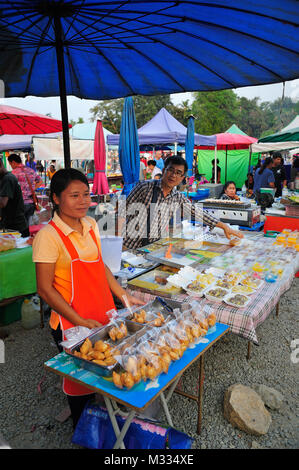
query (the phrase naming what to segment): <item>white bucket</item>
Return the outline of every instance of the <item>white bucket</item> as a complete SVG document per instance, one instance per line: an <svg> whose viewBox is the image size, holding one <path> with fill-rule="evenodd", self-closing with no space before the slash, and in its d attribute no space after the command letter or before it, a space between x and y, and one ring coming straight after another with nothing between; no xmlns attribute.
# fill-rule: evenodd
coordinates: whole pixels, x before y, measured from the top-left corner
<svg viewBox="0 0 299 470"><path fill-rule="evenodd" d="M104 263L108 266L112 273L115 273L119 271L121 266L121 260L122 250L123 238L114 236L108 236L106 237L101 237L102 256Z"/></svg>

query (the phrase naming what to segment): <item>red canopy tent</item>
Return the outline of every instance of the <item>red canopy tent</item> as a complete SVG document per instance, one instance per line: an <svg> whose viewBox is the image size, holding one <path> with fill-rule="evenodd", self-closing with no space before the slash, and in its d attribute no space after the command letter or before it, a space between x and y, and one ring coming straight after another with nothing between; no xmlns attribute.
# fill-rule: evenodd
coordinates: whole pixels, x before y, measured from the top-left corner
<svg viewBox="0 0 299 470"><path fill-rule="evenodd" d="M94 194L103 195L109 193L109 187L107 178L106 173L106 155L104 134L103 129L102 122L98 119L95 133L94 146L94 159L95 171L93 184L93 188L92 190Z"/></svg>
<svg viewBox="0 0 299 470"><path fill-rule="evenodd" d="M40 114L14 107L4 105L0 105L0 135L24 135L45 134L58 132L62 131L62 121ZM70 129L73 126L69 125Z"/></svg>

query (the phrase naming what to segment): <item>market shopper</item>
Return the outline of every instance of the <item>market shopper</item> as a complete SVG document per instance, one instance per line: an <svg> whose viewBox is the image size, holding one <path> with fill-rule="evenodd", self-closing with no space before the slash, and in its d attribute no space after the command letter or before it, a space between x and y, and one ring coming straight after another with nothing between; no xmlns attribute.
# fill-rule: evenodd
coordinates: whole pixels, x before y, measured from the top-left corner
<svg viewBox="0 0 299 470"><path fill-rule="evenodd" d="M275 180L274 175L272 171L273 165L273 161L271 157L267 157L261 167L257 169L254 175L254 185L253 190L254 194L259 193L261 188L275 188Z"/></svg>
<svg viewBox="0 0 299 470"><path fill-rule="evenodd" d="M20 155L12 153L14 154L9 155L8 160L12 169L12 173L16 176L20 184L23 196L25 208L25 216L29 224L29 219L34 213L35 209L35 205L33 199L33 192L39 187L43 185L43 182L41 178L33 169L22 164L22 161Z"/></svg>
<svg viewBox="0 0 299 470"><path fill-rule="evenodd" d="M287 186L287 180L286 171L285 171L283 158L280 152L276 152L272 155L273 163L272 172L273 172L275 180L275 184L276 190L275 197L281 197L282 195L282 188Z"/></svg>
<svg viewBox="0 0 299 470"><path fill-rule="evenodd" d="M168 158L165 162L165 167L161 180L147 181L137 184L130 193L126 200L126 214L120 211L119 223L118 227L120 232L124 237L124 244L127 249L135 249L158 240L163 234L169 223L169 219L178 209L183 211L185 215L194 218L198 217L202 219L204 223L212 229L216 227L223 229L226 236L229 240L233 235L243 239L243 234L237 231L232 230L229 226L212 217L208 212L202 210L199 206L195 207L190 200L177 190L176 188L183 180L188 169L186 161L181 157L176 156ZM154 213L150 214L151 205L154 205Z"/></svg>
<svg viewBox="0 0 299 470"><path fill-rule="evenodd" d="M240 200L239 196L236 193L236 186L234 181L230 181L226 182L223 188L223 194L222 194L220 199L227 200Z"/></svg>
<svg viewBox="0 0 299 470"><path fill-rule="evenodd" d="M54 208L54 215L50 223L38 232L33 243L33 260L36 264L37 292L52 309L50 320L50 326L57 345L65 336L65 331L74 326L83 326L89 328L98 327L108 323L109 319L107 312L115 308L113 295L125 303L123 298L125 294L130 305L140 305L144 303L128 294L118 283L107 266L103 262L101 255L101 245L99 232L95 219L86 216L90 203L90 198L88 180L80 171L71 168L57 171L51 180L50 191L50 198ZM75 426L87 401L90 397L90 390L69 380L64 380L63 389L67 395L73 419Z"/></svg>
<svg viewBox="0 0 299 470"><path fill-rule="evenodd" d="M155 159L157 168L161 170L161 172L164 168L164 162L162 156L162 152L163 151L160 150L156 151L155 155Z"/></svg>
<svg viewBox="0 0 299 470"><path fill-rule="evenodd" d="M0 157L0 229L15 230L20 232L22 237L28 237L30 236L28 224L25 215L25 211L23 198L21 189L17 179L12 173L7 171Z"/></svg>

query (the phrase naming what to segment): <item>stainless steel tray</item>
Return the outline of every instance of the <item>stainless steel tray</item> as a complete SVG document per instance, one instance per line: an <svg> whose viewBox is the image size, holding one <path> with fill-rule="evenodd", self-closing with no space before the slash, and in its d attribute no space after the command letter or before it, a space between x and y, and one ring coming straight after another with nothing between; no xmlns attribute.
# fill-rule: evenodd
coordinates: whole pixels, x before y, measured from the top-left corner
<svg viewBox="0 0 299 470"><path fill-rule="evenodd" d="M167 298L167 302L162 299L158 297L156 299L150 302L143 306L134 309L134 313L138 313L144 309L147 314L147 320L150 321L154 319L156 314L159 312L163 315L166 321L168 321L170 317L173 318L172 311L174 307L172 305L179 305L179 303L173 303L173 301L171 306L170 302ZM144 323L146 324L139 323L133 320L133 316L129 313L126 318L129 323L137 325L148 326L148 327L155 326L151 323Z"/></svg>
<svg viewBox="0 0 299 470"><path fill-rule="evenodd" d="M112 326L113 325L109 325L105 326L89 336L89 338L93 345L99 340L104 341L119 350L124 348L126 341L134 341L141 336L145 332L144 325L139 324L135 322L129 321L123 318L116 321L116 323L124 322L127 327L128 333L127 337L115 342L111 340L108 333ZM74 355L74 351L79 351L82 344L84 343L85 339L68 349L65 349L66 354L72 356L76 365L85 369L100 376L111 377L114 369L118 368L118 364L110 366L102 366L99 364L87 360L83 358L80 358Z"/></svg>

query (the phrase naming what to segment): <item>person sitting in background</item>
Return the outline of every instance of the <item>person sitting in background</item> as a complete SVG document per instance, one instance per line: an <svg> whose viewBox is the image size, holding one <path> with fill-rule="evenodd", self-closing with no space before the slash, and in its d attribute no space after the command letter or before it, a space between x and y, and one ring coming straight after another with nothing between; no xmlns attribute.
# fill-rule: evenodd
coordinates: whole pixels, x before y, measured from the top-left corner
<svg viewBox="0 0 299 470"><path fill-rule="evenodd" d="M47 171L47 176L50 180L50 182L53 176L56 172L55 164L54 166L52 163Z"/></svg>
<svg viewBox="0 0 299 470"><path fill-rule="evenodd" d="M239 196L236 193L236 186L234 182L233 181L229 181L225 183L223 190L224 191L220 199L225 200L240 200Z"/></svg>
<svg viewBox="0 0 299 470"><path fill-rule="evenodd" d="M254 196L253 190L254 184L254 178L252 174L248 172L247 179L245 182L246 192L245 196L248 198L253 198Z"/></svg>
<svg viewBox="0 0 299 470"><path fill-rule="evenodd" d="M12 173L7 171L0 157L0 207L1 211L0 228L8 230L15 230L20 232L22 237L30 237L28 223L25 216L25 211L23 198L21 188L16 177Z"/></svg>
<svg viewBox="0 0 299 470"><path fill-rule="evenodd" d="M148 177L145 179L154 179L155 175L161 173L161 170L158 168L155 160L149 160L148 162L146 176Z"/></svg>
<svg viewBox="0 0 299 470"><path fill-rule="evenodd" d="M254 175L254 183L253 192L255 193L259 193L261 188L275 188L275 180L274 175L272 171L273 163L273 161L271 157L267 157L261 167L257 169Z"/></svg>

